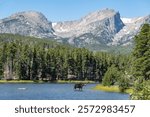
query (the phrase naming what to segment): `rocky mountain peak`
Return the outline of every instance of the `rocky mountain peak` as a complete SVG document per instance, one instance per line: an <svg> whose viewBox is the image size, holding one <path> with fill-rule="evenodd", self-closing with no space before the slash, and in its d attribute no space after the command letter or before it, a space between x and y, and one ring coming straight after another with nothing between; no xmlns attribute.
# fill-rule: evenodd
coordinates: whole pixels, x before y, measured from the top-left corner
<svg viewBox="0 0 150 117"><path fill-rule="evenodd" d="M107 17L111 17L119 12L116 12L112 9L107 9L109 8L97 11L90 13L81 19L92 19L101 20Z"/></svg>
<svg viewBox="0 0 150 117"><path fill-rule="evenodd" d="M17 19L21 18L19 19L23 18L32 22L40 23L44 22L48 22L47 18L41 13L36 11L23 11L25 12L21 12L11 15L10 18L19 18Z"/></svg>
<svg viewBox="0 0 150 117"><path fill-rule="evenodd" d="M103 10L97 11L89 14L84 17L81 18L81 19L73 21L60 22L53 24L53 27L55 31L55 33L63 38L68 38L68 42L71 44L75 44L76 42L80 42L82 43L78 43L78 45L85 45L88 43L94 43L98 44L102 42L102 43L106 43L110 41L113 36L114 35L121 30L124 25L121 19L120 20L120 16L119 12L115 12L114 10L110 9L105 9ZM92 40L95 39L95 41ZM82 40L82 42L80 41Z"/></svg>
<svg viewBox="0 0 150 117"><path fill-rule="evenodd" d="M0 23L0 33L9 33L25 35L29 36L33 36L41 38L47 38L56 36L52 33L54 32L52 28L52 23L47 20L47 19L42 13L34 11L24 11L26 12L21 12L14 14L7 18L1 20Z"/></svg>

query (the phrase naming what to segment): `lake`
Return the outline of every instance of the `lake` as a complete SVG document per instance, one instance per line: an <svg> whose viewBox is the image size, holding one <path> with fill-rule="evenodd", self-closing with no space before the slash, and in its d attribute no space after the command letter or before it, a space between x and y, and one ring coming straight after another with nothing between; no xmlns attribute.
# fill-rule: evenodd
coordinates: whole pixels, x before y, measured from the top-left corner
<svg viewBox="0 0 150 117"><path fill-rule="evenodd" d="M129 99L129 95L128 94L118 93L113 93L100 91L92 90L91 88L97 85L95 84L88 84L84 87L82 91L76 91L73 89L74 85L74 84L51 84L46 83L48 84L0 84L0 100L127 100Z"/></svg>

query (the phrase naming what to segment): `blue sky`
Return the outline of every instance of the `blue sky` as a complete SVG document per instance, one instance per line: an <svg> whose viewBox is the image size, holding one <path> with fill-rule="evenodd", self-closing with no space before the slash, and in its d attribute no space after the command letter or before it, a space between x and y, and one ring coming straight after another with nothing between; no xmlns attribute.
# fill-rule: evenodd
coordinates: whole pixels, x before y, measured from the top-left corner
<svg viewBox="0 0 150 117"><path fill-rule="evenodd" d="M54 22L55 21L65 21L69 20L78 19L87 14L91 12L106 8L110 8L120 12L122 18L123 17L133 17L144 16L150 14L150 0L0 0L0 19L9 16L14 13L24 11L32 10L42 12L48 19L49 20Z"/></svg>

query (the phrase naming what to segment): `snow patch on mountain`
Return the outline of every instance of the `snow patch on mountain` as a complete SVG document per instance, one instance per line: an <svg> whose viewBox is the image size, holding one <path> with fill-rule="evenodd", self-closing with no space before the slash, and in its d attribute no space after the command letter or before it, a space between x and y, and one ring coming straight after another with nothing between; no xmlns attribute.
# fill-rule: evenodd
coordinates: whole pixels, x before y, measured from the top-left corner
<svg viewBox="0 0 150 117"><path fill-rule="evenodd" d="M128 24L135 23L143 19L145 17L138 17L136 18L121 18L121 20L122 20L124 24Z"/></svg>
<svg viewBox="0 0 150 117"><path fill-rule="evenodd" d="M52 27L56 26L57 24L57 22L53 22L55 23L52 23Z"/></svg>
<svg viewBox="0 0 150 117"><path fill-rule="evenodd" d="M133 22L132 18L122 18L120 19L124 22L122 23L128 24L129 23L133 23Z"/></svg>

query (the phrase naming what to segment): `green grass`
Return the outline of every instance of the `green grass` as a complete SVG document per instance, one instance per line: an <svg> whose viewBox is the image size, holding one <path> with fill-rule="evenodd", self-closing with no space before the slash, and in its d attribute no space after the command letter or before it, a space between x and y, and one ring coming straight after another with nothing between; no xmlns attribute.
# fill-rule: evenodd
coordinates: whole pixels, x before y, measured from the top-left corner
<svg viewBox="0 0 150 117"><path fill-rule="evenodd" d="M116 92L121 93L121 91L120 91L118 86L104 86L100 84L98 85L97 85L92 89L95 90L99 90L109 92ZM128 93L129 94L133 92L133 89L131 88L127 89L123 92L125 93Z"/></svg>

